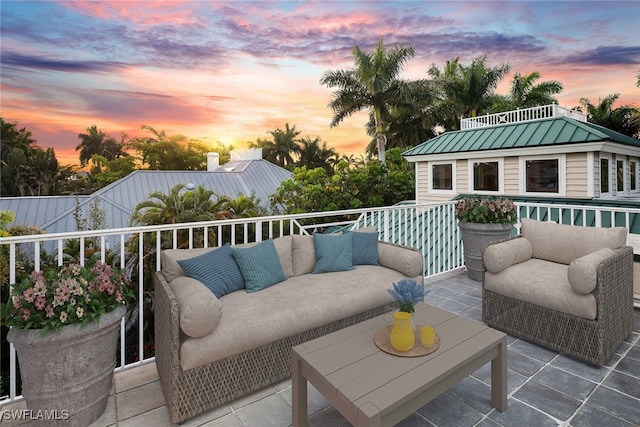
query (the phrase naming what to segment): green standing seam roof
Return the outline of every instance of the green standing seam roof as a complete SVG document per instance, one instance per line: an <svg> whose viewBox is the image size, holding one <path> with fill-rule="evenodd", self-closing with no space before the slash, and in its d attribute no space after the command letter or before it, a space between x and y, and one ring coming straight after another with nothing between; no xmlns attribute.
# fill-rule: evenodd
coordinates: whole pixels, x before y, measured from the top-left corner
<svg viewBox="0 0 640 427"><path fill-rule="evenodd" d="M567 117L560 117L533 121L448 132L440 135L404 152L402 156L412 156L461 152L486 151L500 149L513 149L540 146L562 145L606 141L640 147L640 140L622 134L592 123L578 121Z"/></svg>

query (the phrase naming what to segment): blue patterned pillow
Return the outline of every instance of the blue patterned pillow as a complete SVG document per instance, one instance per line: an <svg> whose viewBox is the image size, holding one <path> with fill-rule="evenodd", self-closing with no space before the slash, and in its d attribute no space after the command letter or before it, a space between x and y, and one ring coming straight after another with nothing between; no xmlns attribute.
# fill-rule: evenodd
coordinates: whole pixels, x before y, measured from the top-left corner
<svg viewBox="0 0 640 427"><path fill-rule="evenodd" d="M252 292L259 291L287 279L285 275L273 240L269 239L249 248L231 248L234 257L239 267L245 282L246 292Z"/></svg>
<svg viewBox="0 0 640 427"><path fill-rule="evenodd" d="M177 261L180 266L188 276L200 281L218 298L235 291L245 288L245 282L238 266L232 255L231 248L227 243L226 245L196 257Z"/></svg>
<svg viewBox="0 0 640 427"><path fill-rule="evenodd" d="M377 232L352 232L352 265L379 265L378 258L378 245L379 233ZM350 231L345 233L351 233Z"/></svg>
<svg viewBox="0 0 640 427"><path fill-rule="evenodd" d="M338 235L336 234L314 234L313 240L316 258L316 263L312 274L336 271L344 271L354 269L352 262L352 233Z"/></svg>

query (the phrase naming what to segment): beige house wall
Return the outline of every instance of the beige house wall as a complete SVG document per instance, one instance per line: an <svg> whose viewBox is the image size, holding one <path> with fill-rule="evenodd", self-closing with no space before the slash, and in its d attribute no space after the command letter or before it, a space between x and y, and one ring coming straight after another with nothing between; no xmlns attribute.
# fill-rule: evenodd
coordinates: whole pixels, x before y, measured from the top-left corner
<svg viewBox="0 0 640 427"><path fill-rule="evenodd" d="M587 152L582 153L569 153L566 157L566 197L581 198L588 198L588 185Z"/></svg>
<svg viewBox="0 0 640 427"><path fill-rule="evenodd" d="M504 195L520 195L519 174L519 157L514 156L512 157L505 157L503 162L504 172Z"/></svg>

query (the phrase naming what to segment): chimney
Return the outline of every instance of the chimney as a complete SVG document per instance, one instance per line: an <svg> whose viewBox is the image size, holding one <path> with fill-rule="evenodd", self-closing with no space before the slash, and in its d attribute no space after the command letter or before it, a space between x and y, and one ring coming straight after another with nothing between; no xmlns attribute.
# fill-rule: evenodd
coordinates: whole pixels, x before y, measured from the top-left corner
<svg viewBox="0 0 640 427"><path fill-rule="evenodd" d="M211 152L207 153L207 171L211 172L214 171L219 168L219 154L215 152Z"/></svg>

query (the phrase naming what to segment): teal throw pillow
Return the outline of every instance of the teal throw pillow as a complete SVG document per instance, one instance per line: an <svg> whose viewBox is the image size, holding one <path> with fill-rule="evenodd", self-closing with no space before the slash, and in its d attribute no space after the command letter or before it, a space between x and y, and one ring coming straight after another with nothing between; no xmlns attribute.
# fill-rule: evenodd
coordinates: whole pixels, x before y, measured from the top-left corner
<svg viewBox="0 0 640 427"><path fill-rule="evenodd" d="M378 246L379 232L356 232L358 231L352 233L352 265L379 265L378 258Z"/></svg>
<svg viewBox="0 0 640 427"><path fill-rule="evenodd" d="M287 279L283 269L273 240L269 239L249 248L239 248L231 247L233 256L239 267L245 282L245 287L247 292L254 292L259 291Z"/></svg>
<svg viewBox="0 0 640 427"><path fill-rule="evenodd" d="M188 276L200 281L218 298L235 291L245 288L245 282L238 266L232 255L231 247L228 244L196 257L177 261L180 266Z"/></svg>
<svg viewBox="0 0 640 427"><path fill-rule="evenodd" d="M352 233L344 234L315 234L313 239L316 258L316 263L312 273L314 274L327 272L353 270L354 268L352 262Z"/></svg>

